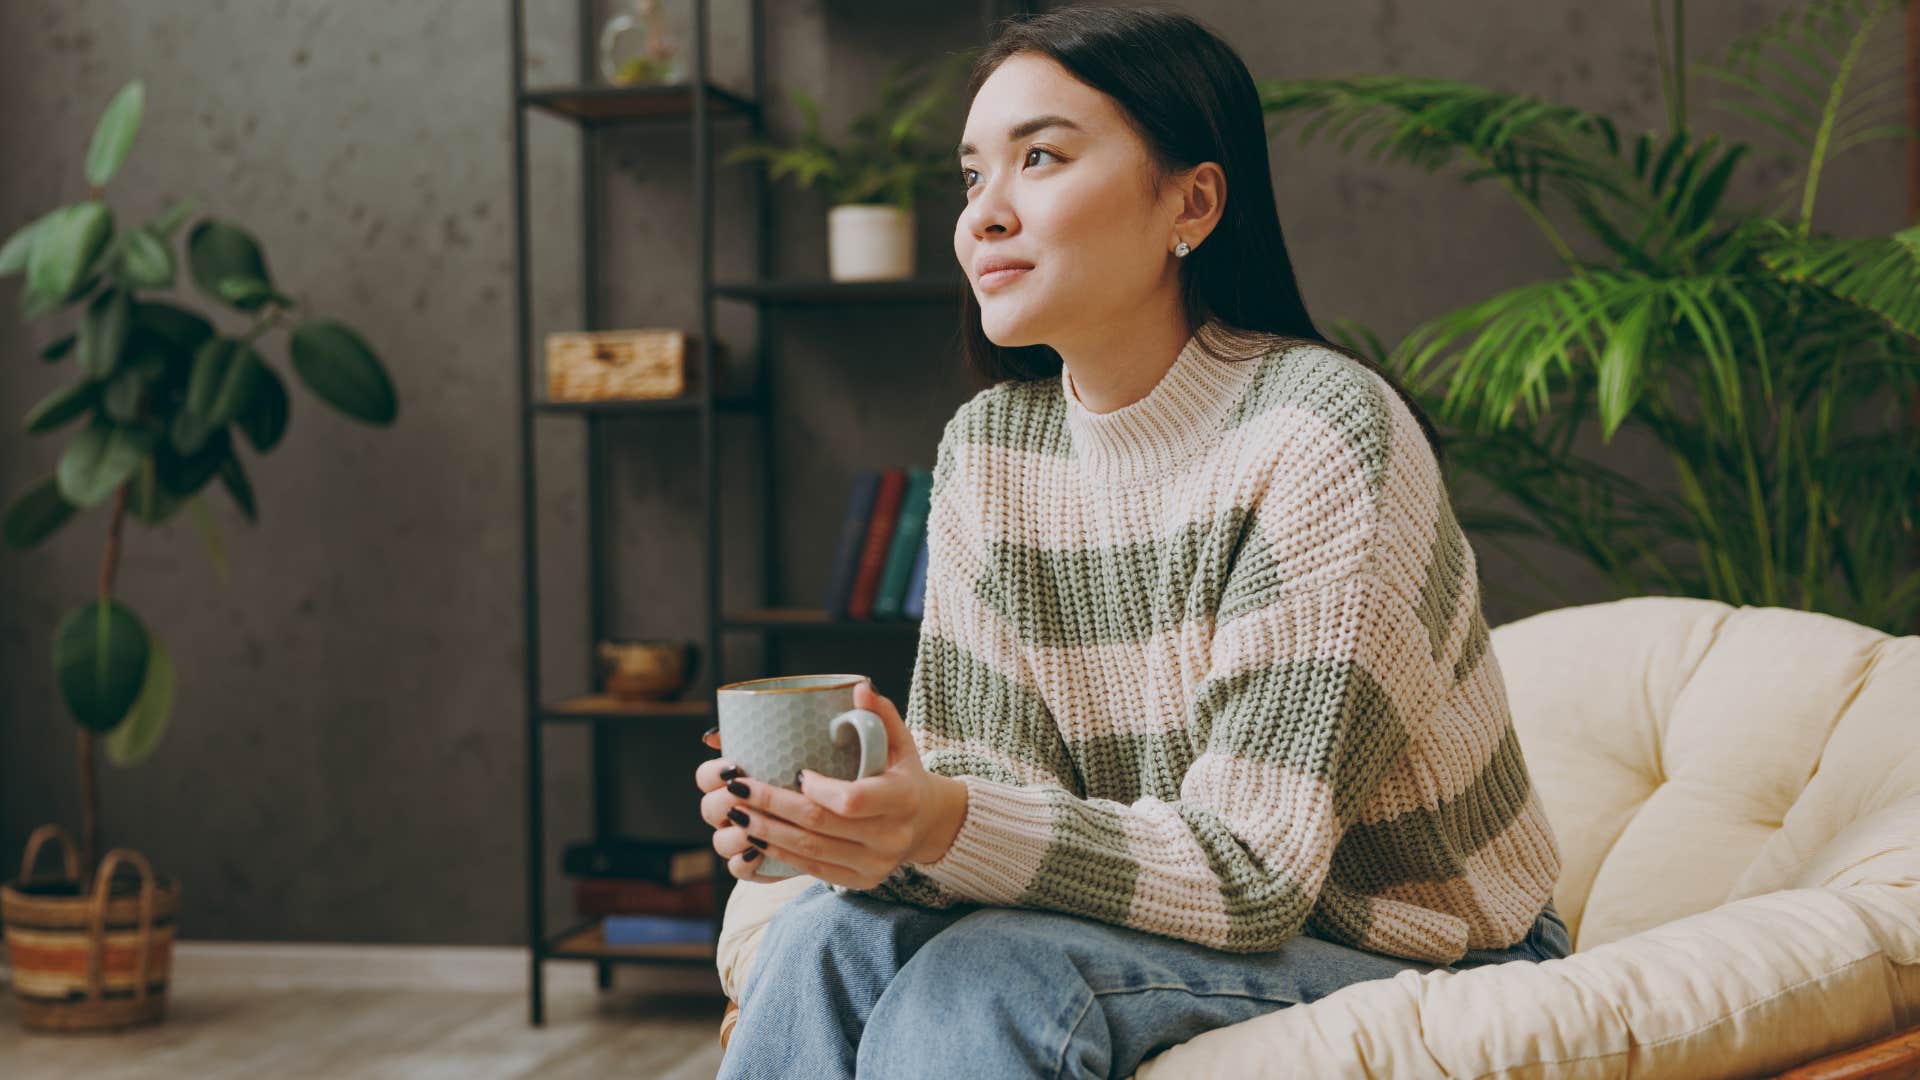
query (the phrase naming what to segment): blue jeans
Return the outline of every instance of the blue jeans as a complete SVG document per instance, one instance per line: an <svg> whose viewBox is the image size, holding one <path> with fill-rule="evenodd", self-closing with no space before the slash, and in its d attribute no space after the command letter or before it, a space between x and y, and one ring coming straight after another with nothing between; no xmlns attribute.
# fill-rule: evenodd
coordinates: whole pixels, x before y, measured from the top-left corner
<svg viewBox="0 0 1920 1080"><path fill-rule="evenodd" d="M1207 1031L1324 996L1355 982L1441 966L1356 949L1300 934L1270 953L1238 954L1055 912L968 905L937 911L895 904L814 885L777 910L762 939L739 1002L740 1012L719 1074L720 1078L932 1077L1127 1077L1146 1058ZM1571 952L1568 930L1549 901L1525 939L1508 949L1471 949L1451 970L1509 961L1558 959Z"/></svg>

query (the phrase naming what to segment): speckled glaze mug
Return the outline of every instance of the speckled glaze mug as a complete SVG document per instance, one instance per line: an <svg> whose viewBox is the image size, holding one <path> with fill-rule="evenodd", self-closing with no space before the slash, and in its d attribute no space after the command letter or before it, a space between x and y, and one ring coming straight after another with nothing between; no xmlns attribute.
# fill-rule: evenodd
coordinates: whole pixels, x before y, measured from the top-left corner
<svg viewBox="0 0 1920 1080"><path fill-rule="evenodd" d="M859 779L885 770L888 750L884 722L876 713L854 707L855 688L869 679L863 675L823 674L764 678L722 685L716 692L722 753L749 777L794 790L797 773L803 768L838 779ZM762 877L791 877L803 871L767 856L756 871Z"/></svg>

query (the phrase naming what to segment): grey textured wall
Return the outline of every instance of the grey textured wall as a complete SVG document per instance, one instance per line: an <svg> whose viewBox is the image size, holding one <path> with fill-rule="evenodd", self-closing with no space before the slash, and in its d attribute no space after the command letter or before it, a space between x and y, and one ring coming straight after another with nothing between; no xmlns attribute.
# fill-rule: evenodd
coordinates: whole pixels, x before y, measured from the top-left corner
<svg viewBox="0 0 1920 1080"><path fill-rule="evenodd" d="M79 164L96 114L127 77L147 79L147 122L109 197L121 219L144 219L184 194L259 235L282 287L312 309L358 327L389 362L403 402L395 429L371 431L332 415L298 389L288 439L253 470L263 520L251 530L220 494L209 501L227 541L233 578L220 582L188 517L157 531L130 525L118 592L171 644L180 674L173 728L154 760L130 772L102 766L104 845L133 845L186 884L183 936L202 939L503 943L523 941L520 549L513 379L511 125L503 3L10 0L0 14L0 231L83 193ZM1228 36L1258 76L1417 72L1542 93L1637 125L1662 122L1650 33L1638 7L1602 17L1575 0L1195 2L1181 4ZM1280 204L1297 273L1319 324L1353 317L1391 338L1439 312L1555 271L1549 251L1501 194L1281 140L1273 145ZM941 424L967 392L952 352L953 312L930 307L771 315L783 398L776 420L787 602L809 603L819 591L849 471L860 466L930 461ZM105 518L95 511L38 551L0 554L0 869L10 874L32 825L79 819L71 730L48 671L52 625L94 588ZM693 420L676 419L621 428L609 463L612 630L628 636L699 634ZM684 131L611 134L606 140L603 301L608 325L691 324L698 313ZM769 2L771 85L817 93L835 124L860 107L894 56L976 44L973 5ZM555 695L585 686L583 429L573 419L539 420L544 678ZM577 140L572 127L538 116L532 121L535 338L579 321ZM622 742L623 823L639 831L666 814L697 839L688 772L701 755L690 726ZM1842 233L1889 229L1903 214L1896 146L1843 158L1828 176L1821 225ZM15 418L69 376L32 358L54 325L21 325L10 287L0 301L0 404ZM547 735L549 851L588 828L585 737L569 728ZM752 446L727 437L727 597L755 600ZM782 274L824 276L824 205L816 194L777 188L775 249ZM904 704L907 656L882 636L790 651L787 669L865 669ZM533 0L528 80L539 85L572 78L572 4ZM9 498L50 471L64 440L25 437L11 420L0 434L0 497ZM720 180L719 275L749 272L753 223L742 176ZM1759 1L1695 6L1688 43L1712 51L1784 6ZM1515 569L1480 547L1494 623L1529 613ZM719 2L713 51L721 77L737 82L745 58L739 3ZM922 267L947 269L955 198L922 208ZM1605 597L1575 561L1545 552L1568 603ZM751 344L752 312L725 304L721 324L737 349ZM1657 474L1643 447L1609 449L1627 467ZM549 908L565 913L565 881L551 874ZM778 98L775 130L793 131L797 113ZM758 675L744 651L727 677Z"/></svg>

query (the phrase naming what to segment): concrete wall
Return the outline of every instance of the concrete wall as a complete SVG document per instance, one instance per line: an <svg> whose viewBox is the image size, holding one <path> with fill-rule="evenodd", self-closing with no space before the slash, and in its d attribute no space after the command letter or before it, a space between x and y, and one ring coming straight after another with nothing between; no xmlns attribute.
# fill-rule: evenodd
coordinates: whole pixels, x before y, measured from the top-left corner
<svg viewBox="0 0 1920 1080"><path fill-rule="evenodd" d="M337 417L298 388L286 442L252 469L262 520L250 529L222 494L209 500L233 570L222 582L188 516L158 531L130 525L117 590L171 646L180 672L174 726L154 759L133 771L102 765L103 846L132 845L186 884L183 937L223 939L478 943L523 941L520 525L514 386L511 113L504 4L14 0L0 10L0 231L84 192L80 163L94 118L125 79L147 80L147 121L109 197L122 220L147 218L184 194L259 235L280 285L311 309L359 328L387 360L403 402L397 427L378 432ZM1531 91L1607 112L1625 126L1662 123L1651 37L1639 8L1604 18L1573 0L1194 2L1180 4L1227 35L1258 77L1414 72ZM1549 251L1500 193L1292 144L1273 144L1281 208L1297 273L1319 323L1353 317L1391 338L1439 312L1556 271ZM933 306L777 314L773 327L782 401L776 420L787 602L810 604L821 586L848 476L855 467L931 461L941 424L968 392L952 351L953 312ZM39 551L0 554L0 865L9 875L34 824L79 821L72 727L51 683L49 637L59 616L94 588L106 515L90 512ZM611 436L608 594L614 634L697 636L701 606L694 420L629 423ZM692 324L698 314L684 129L606 135L603 297L607 325ZM859 108L895 56L976 45L975 6L768 2L770 83L817 94L835 125ZM538 421L545 681L556 696L586 685L583 426L571 417ZM573 127L539 116L531 122L535 337L579 325L579 144ZM702 755L693 723L620 741L623 826L702 838L688 772ZM1846 234L1893 228L1902 216L1901 160L1891 144L1841 160L1828 175L1821 225ZM15 418L70 376L32 358L60 320L21 325L9 286L0 311L0 405ZM736 425L725 453L728 599L755 600L754 447ZM1510 595L1531 586L1503 556L1479 547L1493 622L1607 594L1572 558L1538 552L1565 593L1559 599ZM572 727L547 734L549 851L588 829L586 738ZM817 194L778 187L774 243L781 274L824 277L824 204ZM904 705L909 653L879 635L793 648L784 668L867 670ZM531 0L530 83L573 78L572 4ZM10 498L51 470L65 439L26 437L12 421L0 433L0 497ZM720 276L751 271L750 187L733 172L719 181ZM1696 7L1689 45L1712 51L1784 6L1772 0ZM720 2L715 17L715 68L738 82L745 55L740 3ZM922 266L947 270L955 197L921 209ZM721 324L736 350L751 346L752 311L726 303ZM1612 447L1625 466L1658 475L1644 447ZM776 131L794 131L798 113L780 96L771 113ZM729 679L758 674L741 638ZM552 873L548 907L565 915L565 880Z"/></svg>

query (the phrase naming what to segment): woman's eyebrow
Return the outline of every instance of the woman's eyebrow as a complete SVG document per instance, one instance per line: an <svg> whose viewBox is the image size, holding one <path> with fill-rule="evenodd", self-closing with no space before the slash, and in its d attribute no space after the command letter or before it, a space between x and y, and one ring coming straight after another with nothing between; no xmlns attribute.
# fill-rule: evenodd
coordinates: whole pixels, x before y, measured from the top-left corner
<svg viewBox="0 0 1920 1080"><path fill-rule="evenodd" d="M1067 117L1055 114L1046 114L1021 122L1008 130L1007 141L1015 141L1047 128L1058 126L1085 133L1085 128ZM956 156L964 156L976 152L976 147L972 143L963 142L957 147Z"/></svg>

